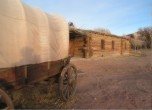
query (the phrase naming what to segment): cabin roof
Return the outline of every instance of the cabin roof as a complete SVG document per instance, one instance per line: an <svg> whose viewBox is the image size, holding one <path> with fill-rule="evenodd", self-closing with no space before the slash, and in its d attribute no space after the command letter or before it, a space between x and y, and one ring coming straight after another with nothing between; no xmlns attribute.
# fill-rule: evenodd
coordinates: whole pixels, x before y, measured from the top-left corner
<svg viewBox="0 0 152 110"><path fill-rule="evenodd" d="M70 30L70 38L81 37L88 37L89 32L90 33L95 34L108 36L113 37L120 38L128 40L128 39L121 36L119 36L112 34L107 34L103 33L90 30L78 29L73 28L71 29Z"/></svg>

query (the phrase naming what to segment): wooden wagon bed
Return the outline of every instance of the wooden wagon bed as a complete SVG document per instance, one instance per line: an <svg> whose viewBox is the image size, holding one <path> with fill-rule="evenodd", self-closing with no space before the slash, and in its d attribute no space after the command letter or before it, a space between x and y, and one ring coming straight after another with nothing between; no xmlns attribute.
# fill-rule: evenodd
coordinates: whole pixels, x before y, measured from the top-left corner
<svg viewBox="0 0 152 110"><path fill-rule="evenodd" d="M65 64L64 65L64 60L57 60L59 61L44 62L44 63L28 65L16 67L10 68L0 69L0 81L2 85L6 87L7 90L7 87L11 87L11 86L16 89L21 87L26 84L30 84L47 78L58 74L60 73Z"/></svg>

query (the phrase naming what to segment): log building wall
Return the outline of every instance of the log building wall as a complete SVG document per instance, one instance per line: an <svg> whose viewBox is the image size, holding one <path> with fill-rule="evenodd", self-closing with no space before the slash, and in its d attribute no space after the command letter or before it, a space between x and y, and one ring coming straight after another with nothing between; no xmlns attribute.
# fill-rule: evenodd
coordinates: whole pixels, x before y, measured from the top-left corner
<svg viewBox="0 0 152 110"><path fill-rule="evenodd" d="M72 31L74 32L70 32L70 54L75 57L81 57L85 58L94 57L102 57L112 55L117 55L129 53L130 49L130 44L129 40L128 40L124 38L113 35L108 35L100 33L94 32L90 32L86 31L85 33L81 33L84 31Z"/></svg>

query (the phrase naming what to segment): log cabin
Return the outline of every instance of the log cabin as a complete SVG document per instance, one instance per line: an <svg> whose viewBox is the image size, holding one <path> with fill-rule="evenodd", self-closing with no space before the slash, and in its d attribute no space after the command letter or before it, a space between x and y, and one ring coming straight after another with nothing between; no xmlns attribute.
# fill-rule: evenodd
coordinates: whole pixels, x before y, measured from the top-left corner
<svg viewBox="0 0 152 110"><path fill-rule="evenodd" d="M74 29L70 29L70 47L69 52L71 56L76 57L86 58L95 57L103 57L113 55L120 55L129 54L131 48L130 47L130 43L128 39L123 37L110 34L106 34L98 32L88 30L76 29L72 28Z"/></svg>

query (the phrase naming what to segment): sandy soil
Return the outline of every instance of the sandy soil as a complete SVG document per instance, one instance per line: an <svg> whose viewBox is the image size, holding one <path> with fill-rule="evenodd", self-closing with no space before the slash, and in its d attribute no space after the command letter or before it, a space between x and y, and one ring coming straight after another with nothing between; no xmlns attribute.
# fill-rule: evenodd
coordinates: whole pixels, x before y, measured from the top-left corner
<svg viewBox="0 0 152 110"><path fill-rule="evenodd" d="M32 88L26 90L22 90L22 94L18 95L18 93L14 97L14 101L16 108L52 108L56 109L60 108L81 109L110 109L108 108L115 109L129 108L138 109L136 108L145 109L152 109L152 52L148 51L141 55L129 56L110 57L104 58L98 58L84 59L76 58L72 59L72 63L76 65L78 69L78 81L77 92L74 98L66 102L61 101L57 96L57 84L52 84L48 88L48 84L42 84L34 86L34 89Z"/></svg>
<svg viewBox="0 0 152 110"><path fill-rule="evenodd" d="M87 109L87 108L91 109L108 108L118 109L119 108L144 108L146 109L151 108L152 110L152 52L148 51L145 53L141 55L143 56L124 56L118 57L90 59L86 60L82 59L76 60L78 59L74 59L73 62L78 68L79 72L78 86L77 95L78 99L72 107L75 108L83 108Z"/></svg>

